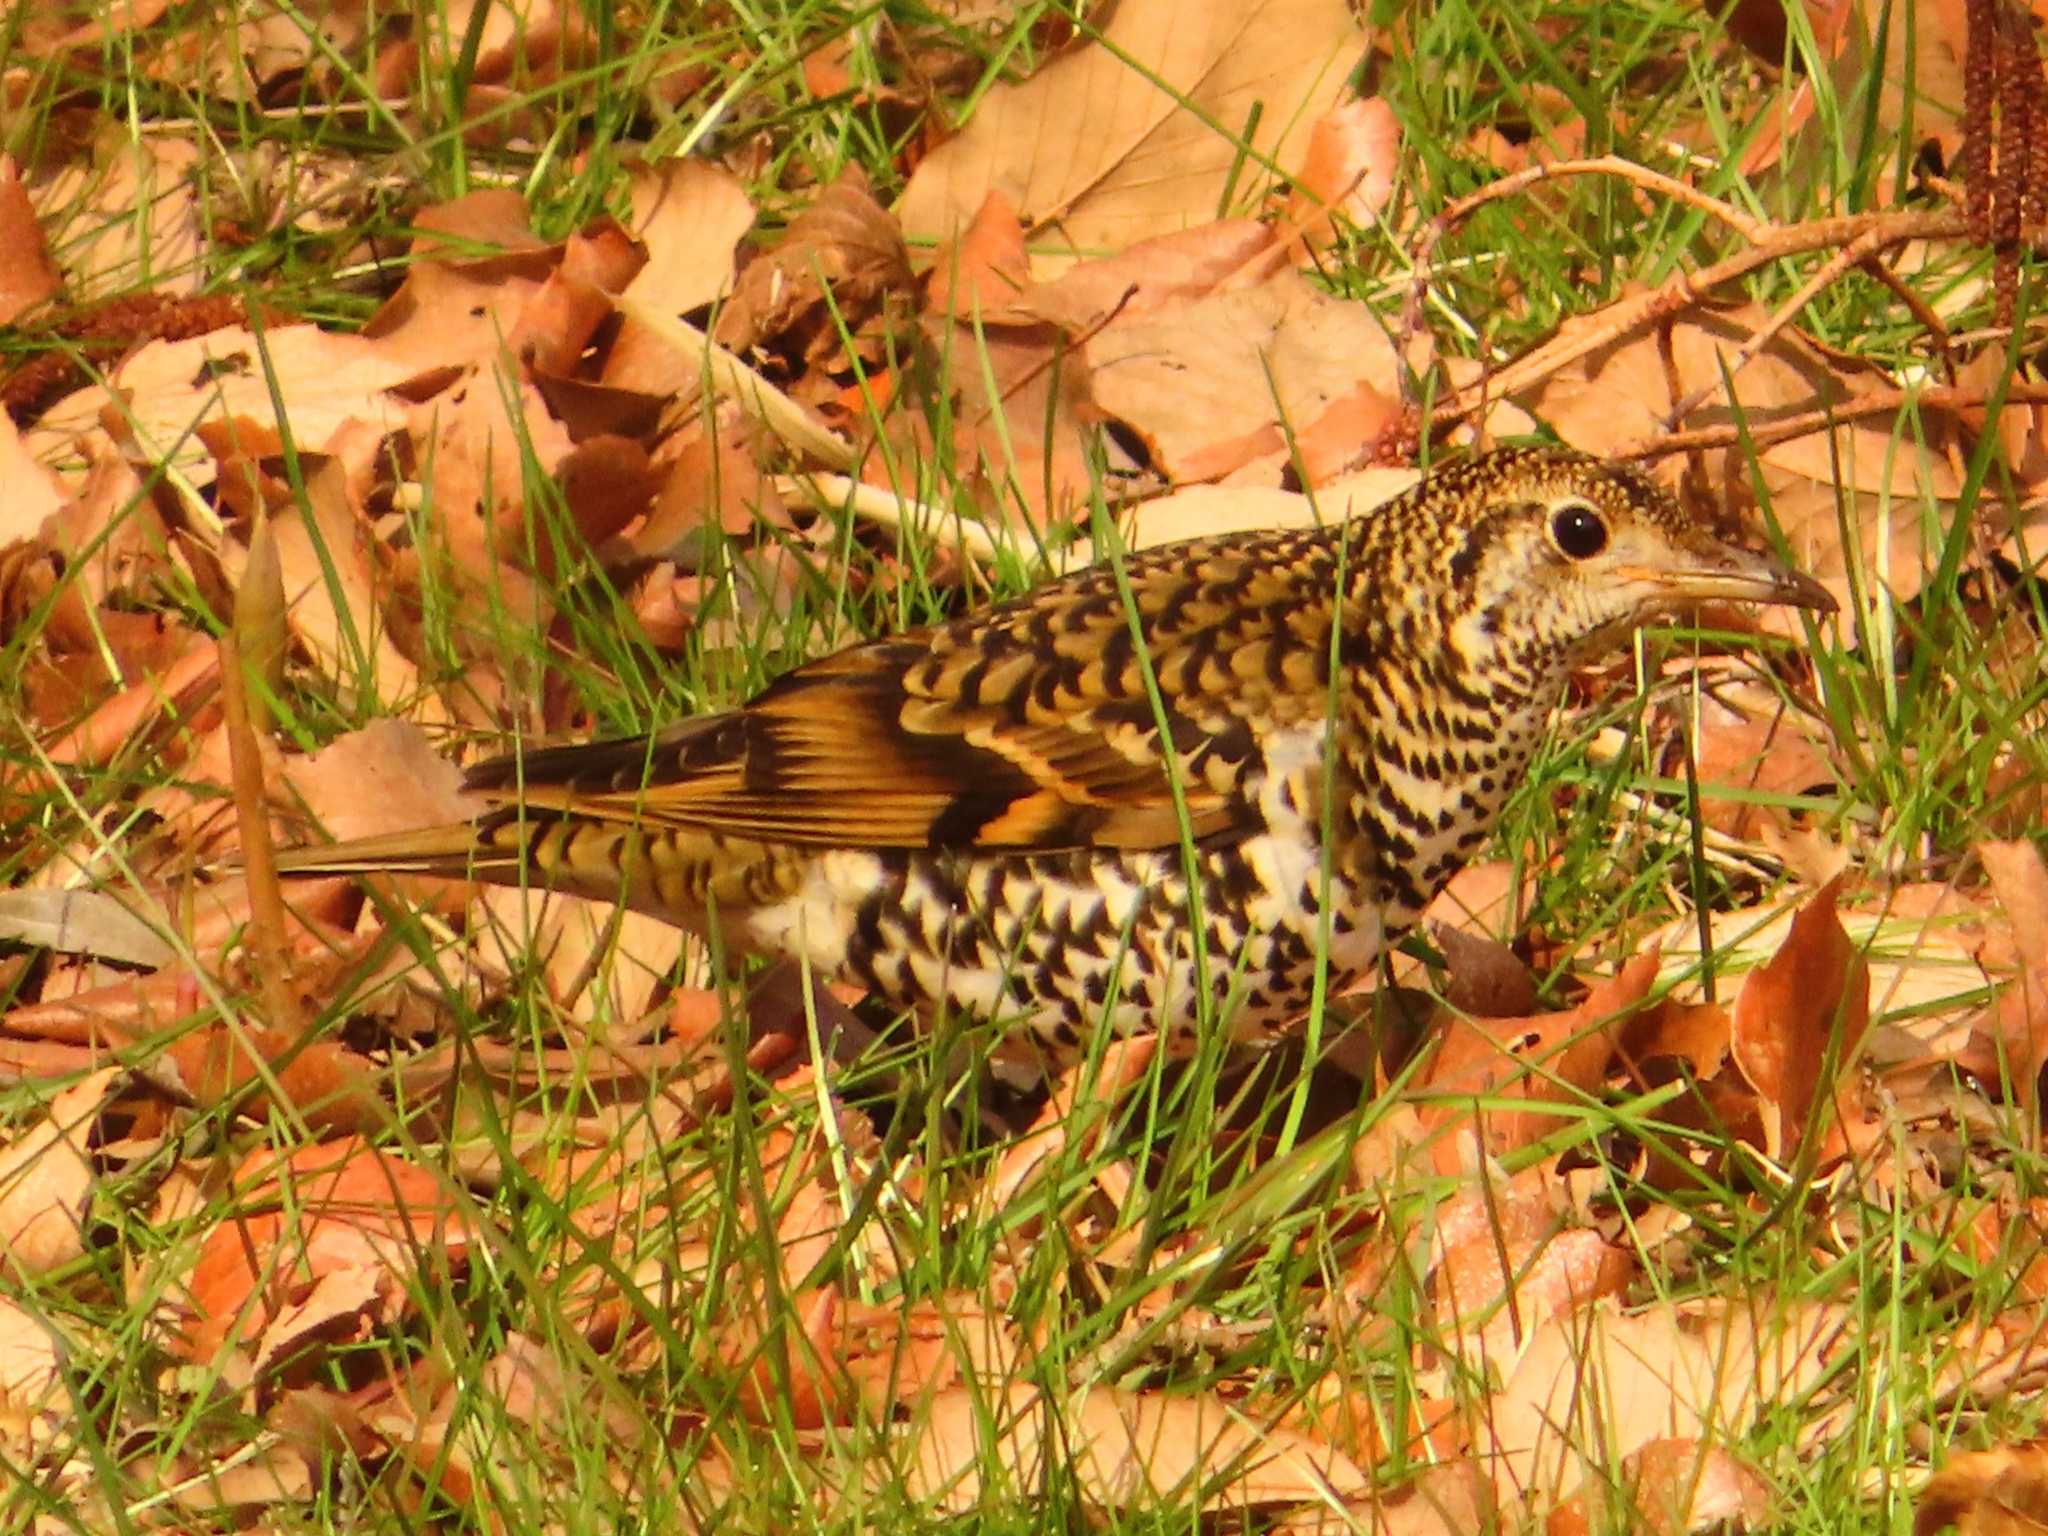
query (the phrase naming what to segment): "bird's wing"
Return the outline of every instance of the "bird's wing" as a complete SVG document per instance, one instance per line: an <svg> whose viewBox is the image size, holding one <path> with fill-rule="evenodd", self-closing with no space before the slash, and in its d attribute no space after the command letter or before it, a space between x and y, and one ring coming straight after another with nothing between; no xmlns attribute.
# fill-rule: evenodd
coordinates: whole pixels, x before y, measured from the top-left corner
<svg viewBox="0 0 2048 1536"><path fill-rule="evenodd" d="M1107 572L938 628L852 648L793 670L741 708L649 738L550 749L479 766L469 785L505 801L603 819L693 825L744 836L816 845L1033 849L1172 847L1183 831L1163 758L1175 759L1189 829L1197 839L1252 830L1258 814L1244 783L1258 725L1312 665L1294 631L1314 640L1298 596L1257 571L1229 573L1243 590L1211 591L1179 560L1139 557L1128 576L1165 708L1154 709L1122 597Z"/></svg>

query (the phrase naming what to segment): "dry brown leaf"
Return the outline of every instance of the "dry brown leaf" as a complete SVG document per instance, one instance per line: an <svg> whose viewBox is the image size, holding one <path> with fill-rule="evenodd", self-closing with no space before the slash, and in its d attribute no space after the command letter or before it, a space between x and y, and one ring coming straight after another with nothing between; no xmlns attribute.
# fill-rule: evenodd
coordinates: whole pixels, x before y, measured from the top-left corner
<svg viewBox="0 0 2048 1536"><path fill-rule="evenodd" d="M1272 1528L1276 1536L1468 1536L1501 1528L1491 1486L1481 1469L1467 1457L1425 1465L1403 1486L1389 1490L1378 1488L1333 1508L1326 1504L1306 1505L1283 1516Z"/></svg>
<svg viewBox="0 0 2048 1536"><path fill-rule="evenodd" d="M1488 1182L1447 1202L1438 1214L1434 1239L1437 1260L1432 1278L1437 1326L1443 1352L1477 1374L1507 1378L1521 1346L1550 1318L1622 1290L1636 1269L1634 1253L1611 1244L1591 1228L1569 1226L1569 1208L1554 1177L1540 1168L1528 1170L1504 1188Z"/></svg>
<svg viewBox="0 0 2048 1536"><path fill-rule="evenodd" d="M1190 1502L1205 1512L1254 1505L1359 1498L1371 1484L1370 1476L1329 1445L1290 1429L1260 1426L1218 1397L1133 1393L1105 1387L1078 1390L1062 1400L1049 1399L1035 1387L1016 1383L1000 1391L955 1388L932 1396L904 1447L903 1482L912 1499L955 1514L973 1513L986 1497L1026 1495L1040 1488L1054 1464L1070 1471L1084 1500L1111 1512Z"/></svg>
<svg viewBox="0 0 2048 1536"><path fill-rule="evenodd" d="M789 512L775 483L762 472L752 430L740 423L711 433L691 432L674 448L646 521L620 538L614 546L600 552L609 564L632 559L665 558L700 566L709 528L731 537L753 533L760 526L790 528Z"/></svg>
<svg viewBox="0 0 2048 1536"><path fill-rule="evenodd" d="M181 296L196 294L207 276L201 257L206 242L198 183L204 156L187 127L176 126L163 130L111 121L95 140L91 166L67 166L32 192L47 237L64 253L63 267L72 299L85 300L135 291Z"/></svg>
<svg viewBox="0 0 2048 1536"><path fill-rule="evenodd" d="M18 943L131 964L155 967L169 963L177 956L174 948L155 927L112 892L43 888L0 891L0 937Z"/></svg>
<svg viewBox="0 0 2048 1536"><path fill-rule="evenodd" d="M1020 1193L1027 1189L1038 1172L1068 1152L1077 1134L1087 1132L1083 1145L1093 1145L1105 1124L1102 1112L1144 1077L1160 1043L1154 1034L1112 1041L1098 1062L1084 1062L1066 1070L1029 1128L1011 1143L976 1195L985 1220L996 1221L1002 1212L1015 1208Z"/></svg>
<svg viewBox="0 0 2048 1536"><path fill-rule="evenodd" d="M1655 1439L1620 1460L1617 1478L1604 1490L1586 1486L1548 1515L1545 1536L1592 1536L1592 1532L1624 1529L1647 1536L1684 1536L1688 1532L1763 1528L1772 1512L1771 1488L1755 1470L1720 1446L1688 1438Z"/></svg>
<svg viewBox="0 0 2048 1536"><path fill-rule="evenodd" d="M1538 1006L1538 984L1533 970L1510 946L1487 934L1425 918L1424 931L1443 959L1444 982L1442 1001L1455 1013L1466 1017L1508 1019L1533 1015Z"/></svg>
<svg viewBox="0 0 2048 1536"><path fill-rule="evenodd" d="M153 25L169 8L165 0L119 0L111 6L50 4L36 7L20 6L7 18L10 29L18 29L13 40L24 58L45 59L76 50L97 50L109 44L129 44L133 34Z"/></svg>
<svg viewBox="0 0 2048 1536"><path fill-rule="evenodd" d="M1091 336L1113 320L1135 321L1165 309L1208 298L1239 284L1271 256L1274 235L1266 225L1252 219L1224 219L1195 224L1068 267L1055 278L1024 289L1009 306L987 310L983 318L998 324L1051 321L1077 340Z"/></svg>
<svg viewBox="0 0 2048 1536"><path fill-rule="evenodd" d="M345 684L363 686L392 713L409 713L425 724L444 723L450 718L437 697L426 690L416 667L396 646L380 605L378 576L367 549L368 528L340 463L331 459L307 476L305 504L276 519L273 528L292 632L325 675Z"/></svg>
<svg viewBox="0 0 2048 1536"><path fill-rule="evenodd" d="M647 512L664 478L638 440L611 434L601 434L581 440L561 462L557 471L564 507L574 528L588 548L594 549ZM537 554L539 572L554 577L561 559L552 540L542 542ZM567 555L572 562L579 552L572 546Z"/></svg>
<svg viewBox="0 0 2048 1536"><path fill-rule="evenodd" d="M271 385L285 404L292 436L301 454L322 451L348 426L365 421L386 432L401 426L406 406L389 393L419 373L420 366L370 338L329 333L309 324L267 328L259 335L246 327L230 327L185 341L151 341L114 368L108 387L94 385L69 395L46 411L25 438L34 452L48 463L70 454L74 438L96 432L110 388L120 391L119 422L149 464L175 464L200 489L213 484L218 465L194 429L207 420L252 424L261 431L279 429Z"/></svg>
<svg viewBox="0 0 2048 1536"><path fill-rule="evenodd" d="M2019 1102L2031 1112L2038 1106L2040 1072L2048 1065L2048 871L2037 848L2027 841L1981 843L1977 850L2011 928L2018 973L1977 1028L1965 1062L1988 1083L2009 1081Z"/></svg>
<svg viewBox="0 0 2048 1536"><path fill-rule="evenodd" d="M1015 209L999 191L992 191L957 238L939 251L927 280L926 303L927 313L971 320L978 313L993 313L1017 302L1033 287L1026 235Z"/></svg>
<svg viewBox="0 0 2048 1536"><path fill-rule="evenodd" d="M639 249L618 225L603 218L564 240L561 259L519 313L518 322L504 339L506 352L522 360L533 374L566 378L574 374L598 331L613 315L612 295L624 289L645 261Z"/></svg>
<svg viewBox="0 0 2048 1536"><path fill-rule="evenodd" d="M411 264L404 283L365 325L360 335L380 344L379 356L408 383L421 378L437 382L467 368L500 359L506 341L542 286L545 277L432 259Z"/></svg>
<svg viewBox="0 0 2048 1536"><path fill-rule="evenodd" d="M1323 248L1336 238L1335 217L1341 216L1354 227L1369 228L1391 198L1400 152L1399 123L1387 101L1379 97L1367 97L1335 107L1315 121L1281 221L1301 257Z"/></svg>
<svg viewBox="0 0 2048 1536"><path fill-rule="evenodd" d="M19 169L12 155L0 154L0 325L11 326L61 289L63 280L51 259L34 208L20 178Z"/></svg>
<svg viewBox="0 0 2048 1536"><path fill-rule="evenodd" d="M1961 1536L2035 1536L2048 1531L2048 1441L2037 1441L1952 1456L1930 1481L1920 1498L1914 1521L1914 1536L1929 1536L1951 1527Z"/></svg>
<svg viewBox="0 0 2048 1536"><path fill-rule="evenodd" d="M536 969L547 997L582 1037L603 1040L634 1029L686 951L698 942L672 923L612 904L535 886L524 889L494 886L480 890L475 942L484 966L501 977Z"/></svg>
<svg viewBox="0 0 2048 1536"><path fill-rule="evenodd" d="M1509 1019L1462 1018L1446 1010L1441 1021L1442 1042L1415 1090L1430 1101L1422 1106L1423 1119L1439 1137L1434 1157L1440 1172L1453 1173L1542 1138L1558 1128L1558 1117L1538 1110L1518 1112L1488 1111L1467 1130L1463 1126L1474 1113L1470 1100L1505 1096L1535 1103L1564 1102L1595 1089L1604 1078L1621 1032L1657 979L1659 957L1655 949L1627 961L1615 977L1596 981L1578 1007L1556 1013Z"/></svg>
<svg viewBox="0 0 2048 1536"><path fill-rule="evenodd" d="M917 466L930 463L936 450L922 396L928 392L946 401L937 418L952 420L952 457L962 480L973 488L984 521L1043 530L1084 509L1096 479L1085 425L1094 419L1086 363L1060 327L1045 321L1012 322L983 316L955 320L936 316L926 318L924 360L900 390L913 407L893 413L888 437L877 441L859 471L867 483L897 492L918 480Z"/></svg>
<svg viewBox="0 0 2048 1536"><path fill-rule="evenodd" d="M745 267L713 327L712 339L745 357L769 353L788 362L799 397L822 395L811 374L843 370L849 345L873 373L889 359L881 340L896 327L892 309L908 319L913 279L903 237L894 218L874 201L860 172L850 162L839 178L791 223L780 244Z"/></svg>
<svg viewBox="0 0 2048 1536"><path fill-rule="evenodd" d="M1277 486L1293 463L1290 437L1312 432L1319 420L1364 389L1397 417L1402 363L1388 331L1366 307L1329 297L1291 269L1258 286L1168 306L1133 319L1118 317L1085 344L1094 403L1145 442L1152 465L1175 484L1233 478L1238 483ZM1346 437L1352 454L1370 446L1370 439Z"/></svg>
<svg viewBox="0 0 2048 1536"><path fill-rule="evenodd" d="M1828 794L1837 783L1824 740L1808 717L1787 708L1781 695L1760 684L1737 681L1701 692L1691 719L1702 815L1707 824L1742 840L1756 839L1767 822L1789 827L1787 811L1757 802L1749 796ZM1731 798L1724 790L1742 791L1743 799Z"/></svg>
<svg viewBox="0 0 2048 1536"><path fill-rule="evenodd" d="M91 1130L123 1070L108 1066L54 1096L42 1118L0 1150L0 1265L17 1280L50 1272L81 1256L84 1251L84 1221L96 1178L88 1149Z"/></svg>
<svg viewBox="0 0 2048 1536"><path fill-rule="evenodd" d="M1281 0L1251 9L1227 0L1127 0L1110 11L1100 40L1077 45L1021 84L998 84L983 97L965 131L922 161L906 189L900 211L908 235L949 241L993 192L1002 192L1033 231L1048 231L1075 253L1122 249L1144 238L1185 227L1193 210L1215 211L1234 176L1240 198L1259 191L1264 177L1240 173L1261 163L1299 164L1314 120L1339 99L1367 41L1351 8L1340 0ZM1248 158L1241 140L1256 101L1261 109Z"/></svg>
<svg viewBox="0 0 2048 1536"><path fill-rule="evenodd" d="M60 1336L51 1322L12 1300L0 1299L0 1442L19 1458L30 1454L38 1434L33 1422L46 1411L59 1410L68 1404L60 1352Z"/></svg>
<svg viewBox="0 0 2048 1536"><path fill-rule="evenodd" d="M64 492L51 474L29 451L10 416L0 410L0 481L9 487L9 495L0 502L0 547L35 536L65 502Z"/></svg>
<svg viewBox="0 0 2048 1536"><path fill-rule="evenodd" d="M460 793L461 771L436 751L431 738L416 723L379 718L358 730L337 736L317 752L285 761L282 777L309 815L335 841L367 837L465 819L479 807Z"/></svg>
<svg viewBox="0 0 2048 1536"><path fill-rule="evenodd" d="M1870 972L1836 915L1840 879L1830 882L1797 912L1783 945L1768 963L1746 977L1733 1011L1731 1046L1733 1059L1761 1101L1769 1155L1788 1158L1810 1131L1850 1130L1854 1110L1845 1096L1869 1017ZM1832 1120L1815 1120L1816 1102L1827 1083L1833 1083Z"/></svg>
<svg viewBox="0 0 2048 1536"><path fill-rule="evenodd" d="M236 1172L236 1209L205 1237L186 1285L189 1311L178 1346L192 1361L208 1362L229 1342L258 1358L320 1330L356 1334L370 1327L388 1326L407 1312L423 1265L433 1272L464 1263L472 1232L464 1207L440 1174L353 1138L306 1146L282 1159L268 1149L252 1154Z"/></svg>
<svg viewBox="0 0 2048 1536"><path fill-rule="evenodd" d="M735 276L735 247L754 222L754 208L738 178L710 160L669 158L650 166L636 166L629 175L630 227L649 253L647 264L631 279L624 292L636 300L680 315L703 308L729 293ZM606 379L620 383L608 367Z"/></svg>
<svg viewBox="0 0 2048 1536"><path fill-rule="evenodd" d="M1539 1329L1504 1387L1491 1397L1481 1417L1475 1455L1492 1469L1502 1502L1520 1499L1535 1511L1552 1508L1589 1479L1601 1480L1624 1457L1661 1438L1727 1442L1740 1437L1773 1405L1796 1399L1818 1386L1854 1338L1854 1318L1845 1308L1756 1297L1660 1307L1626 1315L1606 1301L1557 1317ZM1816 1404L1805 1431L1826 1434L1832 1411Z"/></svg>
<svg viewBox="0 0 2048 1536"><path fill-rule="evenodd" d="M589 1448L594 1441L610 1452L600 1471L617 1494L646 1477L659 1460L647 1419L619 1396L614 1377L578 1377L560 1351L519 1333L509 1333L502 1348L472 1378L466 1371L443 1381L428 1403L424 1393L395 1393L363 1419L437 1496L475 1506L492 1530L524 1529L533 1513L516 1492L507 1499L502 1490L518 1487L518 1478L543 1477L562 1487L590 1475ZM507 1421L525 1430L515 1436L475 1433L477 1394L501 1405ZM675 1492L658 1484L637 1490L676 1508ZM717 1477L715 1454L697 1464L700 1476Z"/></svg>

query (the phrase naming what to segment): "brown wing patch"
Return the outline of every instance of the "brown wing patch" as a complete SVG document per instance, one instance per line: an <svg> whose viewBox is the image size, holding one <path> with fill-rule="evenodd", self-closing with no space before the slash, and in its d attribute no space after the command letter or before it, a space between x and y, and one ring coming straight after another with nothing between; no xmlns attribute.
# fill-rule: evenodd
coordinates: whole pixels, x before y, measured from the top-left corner
<svg viewBox="0 0 2048 1536"><path fill-rule="evenodd" d="M468 785L503 802L604 820L686 824L748 837L823 846L966 847L1046 850L1092 846L1153 847L1178 843L1181 823L1150 731L1088 712L1021 721L994 703L909 695L904 673L929 651L920 641L898 640L846 651L790 673L740 710L690 723L660 736L551 749L479 766ZM1190 825L1198 839L1234 829L1242 816L1238 802L1199 781L1186 785ZM1029 687L1028 673L1005 666L1004 684Z"/></svg>

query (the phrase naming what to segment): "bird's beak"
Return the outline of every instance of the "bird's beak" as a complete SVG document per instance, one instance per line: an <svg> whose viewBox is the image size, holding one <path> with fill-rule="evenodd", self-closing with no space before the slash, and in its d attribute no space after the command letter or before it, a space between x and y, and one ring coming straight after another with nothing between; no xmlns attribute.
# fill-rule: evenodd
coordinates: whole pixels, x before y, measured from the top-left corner
<svg viewBox="0 0 2048 1536"><path fill-rule="evenodd" d="M1740 601L1803 607L1828 615L1839 608L1834 596L1814 578L1771 557L1705 538L1688 541L1669 563L1621 568L1617 574L1653 587L1671 602Z"/></svg>

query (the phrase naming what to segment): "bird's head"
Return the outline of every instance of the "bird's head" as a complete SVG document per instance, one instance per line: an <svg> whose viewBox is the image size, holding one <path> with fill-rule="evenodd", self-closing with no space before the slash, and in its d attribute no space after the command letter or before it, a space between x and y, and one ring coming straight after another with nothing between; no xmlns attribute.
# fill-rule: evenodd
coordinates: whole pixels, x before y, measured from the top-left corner
<svg viewBox="0 0 2048 1536"><path fill-rule="evenodd" d="M1425 482L1427 513L1404 531L1423 548L1438 579L1430 584L1442 602L1433 624L1468 668L1510 673L1533 690L1612 645L1627 631L1660 615L1706 601L1752 601L1832 611L1835 601L1819 583L1775 559L1722 541L1698 526L1669 495L1631 468L1559 448L1502 449L1437 472Z"/></svg>

